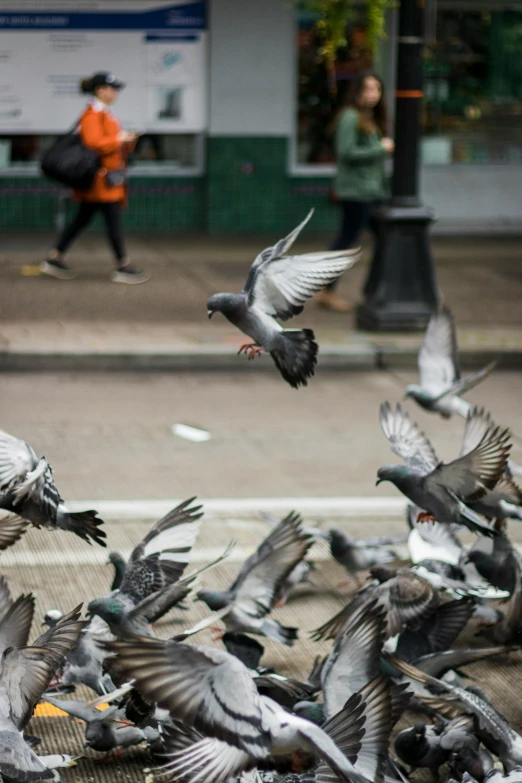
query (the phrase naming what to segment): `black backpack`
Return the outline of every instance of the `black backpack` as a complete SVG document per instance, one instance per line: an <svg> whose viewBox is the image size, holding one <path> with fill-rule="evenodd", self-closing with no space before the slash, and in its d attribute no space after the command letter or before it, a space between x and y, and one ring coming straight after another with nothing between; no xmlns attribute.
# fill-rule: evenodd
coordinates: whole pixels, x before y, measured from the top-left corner
<svg viewBox="0 0 522 783"><path fill-rule="evenodd" d="M58 139L44 155L41 162L41 170L49 178L69 187L79 190L87 190L92 186L97 172L101 167L100 157L96 151L85 146L82 142L80 134L75 132L78 121L69 132Z"/></svg>

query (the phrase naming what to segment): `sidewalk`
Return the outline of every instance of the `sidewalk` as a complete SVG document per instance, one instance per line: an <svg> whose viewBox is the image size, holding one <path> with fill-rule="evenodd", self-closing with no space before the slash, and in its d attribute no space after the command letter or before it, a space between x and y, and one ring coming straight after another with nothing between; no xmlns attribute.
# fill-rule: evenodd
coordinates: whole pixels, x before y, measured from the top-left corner
<svg viewBox="0 0 522 783"><path fill-rule="evenodd" d="M245 363L235 355L243 337L223 319L206 320L206 297L217 291L239 291L243 286L252 258L271 241L265 237L239 238L184 237L129 237L129 250L134 263L152 272L152 280L141 286L120 286L110 283L111 259L103 236L92 233L81 239L68 258L80 276L72 281L57 281L39 276L37 266L54 237L38 235L6 235L0 249L0 370L95 370L244 369ZM471 367L499 357L504 368L522 368L522 239L511 237L501 239L435 237L433 243L439 286L457 321L463 365ZM321 311L311 302L291 325L313 327L320 345L320 360L323 370L414 365L423 335L365 333L354 331L354 314L342 315ZM366 245L362 261L345 274L338 291L356 303L367 271L370 248ZM307 237L298 240L296 253L324 249L329 238ZM263 357L250 365L262 370L270 367L269 359Z"/></svg>

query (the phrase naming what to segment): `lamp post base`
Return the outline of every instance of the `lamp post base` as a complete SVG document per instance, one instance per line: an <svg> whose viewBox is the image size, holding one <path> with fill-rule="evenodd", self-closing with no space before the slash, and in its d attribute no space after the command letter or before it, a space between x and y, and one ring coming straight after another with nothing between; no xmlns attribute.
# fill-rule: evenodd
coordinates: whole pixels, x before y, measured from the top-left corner
<svg viewBox="0 0 522 783"><path fill-rule="evenodd" d="M429 240L429 227L434 219L433 211L423 206L392 206L382 207L376 211L377 237L374 255L364 291L365 301L357 306L357 328L369 331L422 331L438 304L439 298Z"/></svg>

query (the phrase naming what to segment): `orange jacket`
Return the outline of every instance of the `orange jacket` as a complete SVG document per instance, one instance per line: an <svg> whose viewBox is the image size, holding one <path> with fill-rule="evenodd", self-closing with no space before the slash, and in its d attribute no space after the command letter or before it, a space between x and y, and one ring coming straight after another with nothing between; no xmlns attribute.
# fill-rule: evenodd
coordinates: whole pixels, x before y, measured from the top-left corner
<svg viewBox="0 0 522 783"><path fill-rule="evenodd" d="M126 198L126 185L108 186L105 179L105 172L125 167L127 146L117 139L121 129L120 123L112 113L98 108L96 102L86 108L80 120L80 131L82 142L99 153L102 167L97 173L93 184L88 191L75 191L75 198L84 201L95 202L124 202Z"/></svg>

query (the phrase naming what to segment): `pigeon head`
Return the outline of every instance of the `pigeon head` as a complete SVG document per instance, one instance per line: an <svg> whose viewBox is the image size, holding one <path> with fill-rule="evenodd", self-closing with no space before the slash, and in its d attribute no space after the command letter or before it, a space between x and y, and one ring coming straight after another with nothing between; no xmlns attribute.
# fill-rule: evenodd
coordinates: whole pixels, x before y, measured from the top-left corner
<svg viewBox="0 0 522 783"><path fill-rule="evenodd" d="M205 589L202 589L197 592L197 599L202 601L213 611L217 611L224 608L230 604L230 600L227 594Z"/></svg>
<svg viewBox="0 0 522 783"><path fill-rule="evenodd" d="M295 704L293 710L294 714L320 726L324 723L325 718L323 705L319 703L315 703L310 701L300 701Z"/></svg>
<svg viewBox="0 0 522 783"><path fill-rule="evenodd" d="M46 612L41 625L46 625L50 628L54 627L62 618L65 615L59 610L55 609L51 609Z"/></svg>
<svg viewBox="0 0 522 783"><path fill-rule="evenodd" d="M431 402L431 397L429 393L419 385L411 384L406 387L404 395L405 398L412 398L419 402L423 402L427 403Z"/></svg>
<svg viewBox="0 0 522 783"><path fill-rule="evenodd" d="M327 538L331 546L342 544L346 545L352 543L351 539L339 529L335 528L328 529Z"/></svg>
<svg viewBox="0 0 522 783"><path fill-rule="evenodd" d="M115 566L120 566L121 564L126 565L125 561L123 557L119 552L115 551L111 551L108 555L108 560L107 564L111 564Z"/></svg>
<svg viewBox="0 0 522 783"><path fill-rule="evenodd" d="M238 299L237 295L229 293L217 293L210 297L207 302L207 311L209 319L217 312L221 312L225 315L229 315L234 313L238 306Z"/></svg>
<svg viewBox="0 0 522 783"><path fill-rule="evenodd" d="M88 606L88 612L91 614L97 615L107 622L109 625L112 621L117 623L122 617L123 609L120 603L115 598L109 597L107 598L99 598L91 601Z"/></svg>
<svg viewBox="0 0 522 783"><path fill-rule="evenodd" d="M377 473L377 480L376 485L377 485L384 481L389 481L395 484L400 488L400 484L410 477L410 469L405 465L388 465L380 468Z"/></svg>
<svg viewBox="0 0 522 783"><path fill-rule="evenodd" d="M369 570L371 575L373 579L377 579L381 584L386 582L393 578L397 575L397 569L384 565L374 565Z"/></svg>

